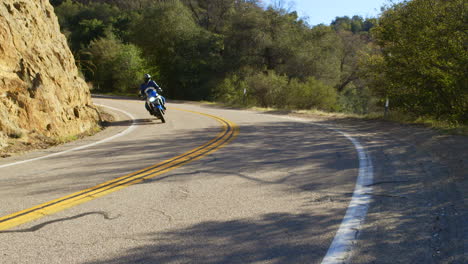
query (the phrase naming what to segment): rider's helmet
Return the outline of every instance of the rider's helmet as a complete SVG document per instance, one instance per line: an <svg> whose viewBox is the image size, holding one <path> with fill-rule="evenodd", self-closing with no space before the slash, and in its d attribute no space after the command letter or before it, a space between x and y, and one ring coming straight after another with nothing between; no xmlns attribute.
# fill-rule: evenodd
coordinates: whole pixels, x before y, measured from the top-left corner
<svg viewBox="0 0 468 264"><path fill-rule="evenodd" d="M144 77L144 81L147 82L151 80L151 75L149 74L145 74Z"/></svg>

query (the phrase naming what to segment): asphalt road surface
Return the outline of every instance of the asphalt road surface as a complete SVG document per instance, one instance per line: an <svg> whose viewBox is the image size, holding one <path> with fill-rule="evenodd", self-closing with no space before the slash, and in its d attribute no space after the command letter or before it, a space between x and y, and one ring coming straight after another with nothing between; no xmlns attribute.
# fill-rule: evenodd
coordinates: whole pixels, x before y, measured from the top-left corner
<svg viewBox="0 0 468 264"><path fill-rule="evenodd" d="M0 231L0 263L82 263L93 264L116 263L320 263L326 254L346 212L353 193L359 171L359 158L354 145L340 133L312 123L306 123L266 114L179 103L168 103L167 123L164 124L147 114L142 101L98 98L96 103L124 110L133 116L135 120L117 110L108 110L118 118L107 129L97 135L61 146L1 160L0 166L64 151L119 135L100 144L34 161L0 168L0 217L10 216L14 226ZM17 223L13 220L21 210L26 218ZM53 205L58 207L45 212L39 211ZM75 199L71 204L61 204L66 199ZM35 207L35 215L30 215L28 209ZM104 184L115 189L101 189ZM158 166L167 166L157 172Z"/></svg>

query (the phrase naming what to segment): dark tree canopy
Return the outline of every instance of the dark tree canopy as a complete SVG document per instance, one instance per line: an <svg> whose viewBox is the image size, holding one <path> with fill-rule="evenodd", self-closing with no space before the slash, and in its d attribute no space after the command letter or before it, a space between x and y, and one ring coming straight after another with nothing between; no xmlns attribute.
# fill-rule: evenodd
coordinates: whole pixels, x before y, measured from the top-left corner
<svg viewBox="0 0 468 264"><path fill-rule="evenodd" d="M284 6L284 2L278 1L272 6L263 6L259 0L52 0L62 28L88 81L94 83L97 90L131 92L138 80L124 81L119 75L137 79L141 72L151 72L165 88L170 98L198 100L220 100L231 103L242 102L255 105L295 108L311 108L368 113L381 99L390 96L394 106L404 111L458 121L466 119L466 23L463 0L412 0L390 6L380 18L364 18L360 16L336 17L329 26L321 25L312 27Z"/></svg>

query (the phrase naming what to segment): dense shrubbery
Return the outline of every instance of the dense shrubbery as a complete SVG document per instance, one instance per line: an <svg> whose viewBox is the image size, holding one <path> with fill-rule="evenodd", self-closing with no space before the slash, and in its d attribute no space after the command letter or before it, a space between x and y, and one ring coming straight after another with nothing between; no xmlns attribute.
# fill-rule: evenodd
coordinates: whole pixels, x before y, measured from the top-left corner
<svg viewBox="0 0 468 264"><path fill-rule="evenodd" d="M211 1L191 0L158 1L144 0L50 0L55 6L63 31L67 36L74 53L81 56L78 60L88 81L93 82L95 89L102 91L133 92L140 79L141 73L149 72L158 77L157 81L165 88L169 98L199 100L217 100L231 103L296 109L313 108L366 114L386 97L391 97L392 105L404 111L464 122L466 115L466 44L466 34L462 31L466 18L461 5L464 0L414 0L391 6L383 14L382 19L354 17L337 17L330 26L322 25L311 27L294 12L289 12L279 7L262 7L260 1L215 0Z"/></svg>
<svg viewBox="0 0 468 264"><path fill-rule="evenodd" d="M64 33L68 36L74 54L82 54L79 59L86 77L98 91L109 91L130 92L134 84L140 82L140 73L146 71L159 76L157 81L168 88L169 97L194 100L211 99L275 107L337 109L336 90L354 81L344 76L354 76L357 57L349 55L362 47L347 47L344 40L337 32L353 28L356 34L368 35L366 31L351 25L364 23L363 18L341 19L338 26L320 26L311 28L294 13L290 13L280 8L262 8L258 1L240 1L228 0L206 1L186 0L182 1L145 1L107 0L87 1L53 0ZM245 99L243 95L244 88L248 91ZM366 45L364 40L359 45Z"/></svg>
<svg viewBox="0 0 468 264"><path fill-rule="evenodd" d="M86 70L86 75L93 80L97 90L105 92L118 92L123 93L133 91L138 87L141 78L149 69L146 62L142 57L142 52L138 47L132 44L124 44L111 35L104 38L100 38L92 41L87 49L91 58L92 63L95 67L95 70Z"/></svg>
<svg viewBox="0 0 468 264"><path fill-rule="evenodd" d="M467 3L463 0L449 0L445 1L431 0L414 0L395 5L384 12L380 20L380 25L374 32L374 36L383 50L383 54L373 58L371 62L374 81L383 85L377 86L381 95L390 97L396 107L419 116L430 116L455 122L468 123L468 40L467 31L468 15L466 11Z"/></svg>
<svg viewBox="0 0 468 264"><path fill-rule="evenodd" d="M269 107L293 109L305 109L336 110L338 94L334 88L326 85L312 77L310 77L304 81L295 78L290 79L285 75L278 75L273 71L269 71L265 73L257 73L240 78L239 75L235 74L228 77L220 84L215 95L215 99L226 103L235 104L257 105L264 107Z"/></svg>

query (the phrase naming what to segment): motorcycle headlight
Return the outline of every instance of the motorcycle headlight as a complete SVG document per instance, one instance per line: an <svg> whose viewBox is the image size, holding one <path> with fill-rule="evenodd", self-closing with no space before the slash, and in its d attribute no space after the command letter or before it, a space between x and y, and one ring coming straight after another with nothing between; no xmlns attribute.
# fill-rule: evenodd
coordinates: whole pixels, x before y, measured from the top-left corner
<svg viewBox="0 0 468 264"><path fill-rule="evenodd" d="M155 102L156 101L156 97L150 97L149 100L151 102Z"/></svg>

